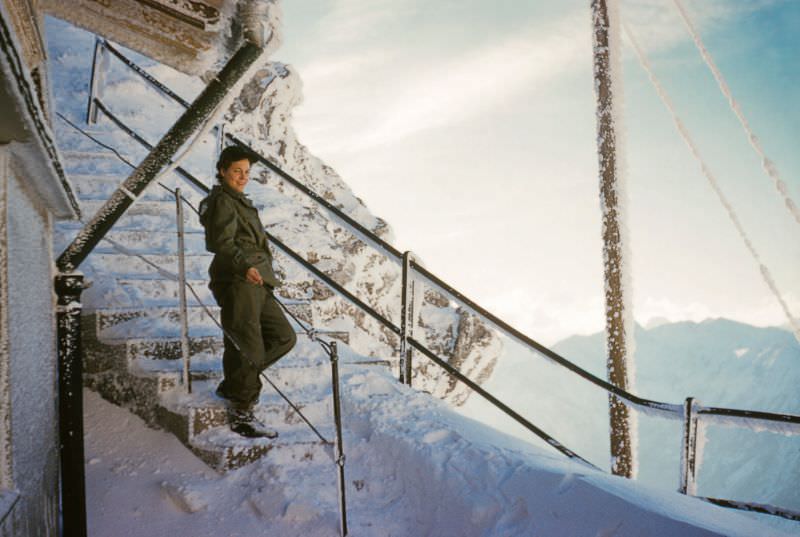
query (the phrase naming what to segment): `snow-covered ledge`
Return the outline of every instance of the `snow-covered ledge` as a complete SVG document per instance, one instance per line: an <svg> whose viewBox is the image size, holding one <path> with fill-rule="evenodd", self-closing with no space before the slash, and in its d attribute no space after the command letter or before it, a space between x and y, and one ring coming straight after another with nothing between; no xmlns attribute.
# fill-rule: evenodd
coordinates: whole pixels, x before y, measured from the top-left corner
<svg viewBox="0 0 800 537"><path fill-rule="evenodd" d="M410 535L636 535L733 536L772 535L772 529L740 513L711 505L692 497L658 489L593 469L548 450L520 441L454 412L443 402L416 392L398 384L388 375L371 371L348 376L346 380L344 418L353 436L346 445L349 460L356 459L362 476L350 474L352 479L364 479L363 497L379 494L394 496L385 500L407 503L407 513L415 515L402 521L403 531Z"/></svg>
<svg viewBox="0 0 800 537"><path fill-rule="evenodd" d="M344 440L346 467L348 522L352 534L372 537L392 535L424 535L442 537L537 535L558 537L663 535L687 537L760 537L789 535L747 515L674 492L661 490L587 467L557 453L508 436L455 412L443 401L398 384L389 372L344 364L342 382ZM228 506L247 505L273 533L323 537L336 534L338 511L333 462L327 461L310 462L283 457L280 461L260 461L220 477L188 476L184 473L161 478L160 487L175 506L208 525L230 508L217 503L222 497ZM316 416L321 425L326 417ZM345 364L353 359L344 355ZM114 459L105 464L120 464Z"/></svg>

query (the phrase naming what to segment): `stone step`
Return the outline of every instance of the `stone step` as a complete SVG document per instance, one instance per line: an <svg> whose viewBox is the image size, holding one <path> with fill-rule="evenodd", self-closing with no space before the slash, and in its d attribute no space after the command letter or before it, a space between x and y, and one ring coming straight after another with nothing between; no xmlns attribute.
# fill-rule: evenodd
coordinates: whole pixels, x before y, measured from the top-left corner
<svg viewBox="0 0 800 537"><path fill-rule="evenodd" d="M107 200L114 192L124 180L127 177L115 176L92 175L78 174L71 174L69 178L75 190L77 197L81 200ZM174 203L174 195L154 182L147 187L145 191L141 194L139 200L156 201L170 201ZM171 189L174 185L167 184Z"/></svg>
<svg viewBox="0 0 800 537"><path fill-rule="evenodd" d="M92 266L95 273L126 279L161 279L162 277L156 270L139 258L115 252L109 253L94 252L86 259ZM208 279L208 268L213 258L212 254L195 252L184 256L187 279ZM178 256L173 254L145 255L149 261L171 273L177 274Z"/></svg>
<svg viewBox="0 0 800 537"><path fill-rule="evenodd" d="M145 339L126 339L126 354L131 365L136 361L173 362L181 359L181 344L180 339L172 338L149 338ZM223 351L223 338L214 336L189 337L190 356L199 364L208 356L221 356ZM158 364L154 364L152 369L156 369ZM163 367L171 367L169 364ZM140 366L146 368L148 366Z"/></svg>
<svg viewBox="0 0 800 537"><path fill-rule="evenodd" d="M108 233L108 237L132 253L144 255L171 255L177 253L177 235L174 229L167 231L133 230L117 230L113 229ZM188 230L185 234L185 253L200 253L205 252L205 237L202 231ZM54 238L55 250L62 251L69 243L74 235L68 232L77 230L64 229L63 232L56 233ZM93 252L112 253L117 252L111 243L101 240Z"/></svg>
<svg viewBox="0 0 800 537"><path fill-rule="evenodd" d="M305 431L316 438L313 432L297 413L286 402L276 403L260 403L254 412L260 421L284 436L290 432L300 430ZM206 406L190 406L188 415L189 423L188 436L190 440L202 435L210 429L228 425L227 410L224 405L208 405ZM333 435L333 418L330 397L311 402L292 401L327 440Z"/></svg>
<svg viewBox="0 0 800 537"><path fill-rule="evenodd" d="M106 176L110 175L117 176L122 180L130 175L133 169L124 162L118 159L116 155L109 151L105 150L104 152L85 151L71 152L62 152L63 161L66 174L70 176L77 174L86 175L101 175ZM123 152L123 155L135 165L138 164L138 159Z"/></svg>
<svg viewBox="0 0 800 537"><path fill-rule="evenodd" d="M146 339L128 339L124 341L128 363L132 366L138 361L142 364L135 366L145 370L157 370L172 371L180 368L179 362L182 358L180 340L176 338L150 338ZM213 368L205 364L212 364L221 358L224 348L223 339L219 337L189 337L190 356L193 369L201 370ZM347 343L348 333L341 331L329 331L321 330L316 333L327 340L334 339ZM305 333L298 331L298 342L295 349L300 350L309 342L313 350L318 349L319 343L310 340ZM318 360L310 361L306 359L292 358L291 365L299 367L306 367L318 364ZM281 363L285 363L290 357L282 358ZM302 356L302 352L294 354Z"/></svg>
<svg viewBox="0 0 800 537"><path fill-rule="evenodd" d="M275 439L246 439L233 432L225 425L207 430L202 434L194 437L188 445L191 450L208 465L220 471L225 471L238 468L262 459L266 459L276 465L302 462L306 464L332 464L332 448L324 444L310 432L298 432L280 436Z"/></svg>
<svg viewBox="0 0 800 537"><path fill-rule="evenodd" d="M145 309L137 308L97 309L92 313L95 317L96 337L104 341L149 338L179 338L181 333L180 322L180 310L176 307L152 307ZM219 308L215 306L206 308L190 305L187 309L187 317L189 328L189 335L194 337L213 336L220 338L222 334L214 319L209 317L209 313L219 320ZM285 303L291 312L306 323L310 322L311 306L307 303L291 303ZM93 322L90 318L85 322Z"/></svg>
<svg viewBox="0 0 800 537"><path fill-rule="evenodd" d="M332 412L330 390L330 383L295 389L281 390L318 429L332 430ZM198 435L211 428L227 424L227 415L226 402L211 393L211 400L203 403L203 398L194 397L176 412L175 406L163 405L165 409L188 416L189 422L188 439ZM262 389L262 396L254 412L262 422L282 433L297 429L304 429L308 427L299 415L290 406L287 402L275 394L271 386L265 385ZM219 380L214 379L208 382L200 381L193 384L193 394L202 389L215 389ZM321 430L325 436L328 431Z"/></svg>
<svg viewBox="0 0 800 537"><path fill-rule="evenodd" d="M330 383L331 379L330 365L326 362L311 366L302 366L280 365L284 360L288 360L293 357L291 353L265 371L265 375L282 391L288 389L296 390L309 388L318 385L326 385ZM138 375L148 375L157 377L159 394L167 394L173 390L183 390L182 383L182 361L174 360L168 365L150 362L135 364L132 369L132 373ZM190 373L193 390L196 383L201 382L212 382L216 385L223 379L221 355L216 357L213 364L209 363L198 366L192 362Z"/></svg>
<svg viewBox="0 0 800 537"><path fill-rule="evenodd" d="M112 230L141 231L168 231L177 232L176 217L176 206L174 200L159 201L155 200L139 200L132 204L113 226ZM90 219L105 205L105 200L80 200L79 205L86 220ZM203 228L196 214L187 207L184 207L184 230L195 232L203 232ZM83 223L76 221L65 221L59 225L65 229L79 229L83 228Z"/></svg>
<svg viewBox="0 0 800 537"><path fill-rule="evenodd" d="M141 279L119 278L117 282L121 291L126 294L130 303L146 308L157 306L168 306L177 307L179 298L179 283L173 280L155 279ZM216 305L215 300L208 286L208 279L188 279L187 281L198 296L203 305ZM195 296L188 288L186 291L187 305L199 305Z"/></svg>

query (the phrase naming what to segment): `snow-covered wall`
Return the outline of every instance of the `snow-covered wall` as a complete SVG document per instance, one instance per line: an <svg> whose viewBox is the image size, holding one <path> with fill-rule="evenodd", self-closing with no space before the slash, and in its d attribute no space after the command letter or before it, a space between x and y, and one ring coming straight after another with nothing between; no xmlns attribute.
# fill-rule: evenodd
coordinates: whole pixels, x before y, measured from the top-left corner
<svg viewBox="0 0 800 537"><path fill-rule="evenodd" d="M10 475L4 476L3 485L19 491L19 499L11 516L6 519L0 531L20 537L35 537L56 535L58 506L58 453L56 375L56 348L51 241L52 237L52 218L44 203L32 190L21 163L11 158L10 165L0 168L5 172L0 179L6 186L0 192L5 194L5 217L0 226L4 231L7 246L2 253L7 293L1 306L6 311L7 348L0 350L0 359L7 377L2 396L6 403L0 410L6 440L4 454L10 464Z"/></svg>

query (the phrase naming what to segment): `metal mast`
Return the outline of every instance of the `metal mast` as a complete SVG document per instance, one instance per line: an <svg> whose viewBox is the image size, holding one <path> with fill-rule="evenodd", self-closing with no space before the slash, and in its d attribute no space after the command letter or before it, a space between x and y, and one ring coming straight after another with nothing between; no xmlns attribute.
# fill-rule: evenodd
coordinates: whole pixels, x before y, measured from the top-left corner
<svg viewBox="0 0 800 537"><path fill-rule="evenodd" d="M619 30L614 11L609 17L608 2L616 9L616 0L592 0L594 60L594 81L597 100L597 133L601 206L602 214L603 256L605 284L606 324L606 349L608 381L620 388L628 390L628 378L625 315L625 292L631 292L623 284L624 263L620 221L619 200L614 103L616 89L612 72L612 60L618 62L612 55L617 52L610 44L610 33ZM631 416L628 407L615 396L609 395L610 415L611 469L614 474L631 478L634 473L634 463L631 432Z"/></svg>

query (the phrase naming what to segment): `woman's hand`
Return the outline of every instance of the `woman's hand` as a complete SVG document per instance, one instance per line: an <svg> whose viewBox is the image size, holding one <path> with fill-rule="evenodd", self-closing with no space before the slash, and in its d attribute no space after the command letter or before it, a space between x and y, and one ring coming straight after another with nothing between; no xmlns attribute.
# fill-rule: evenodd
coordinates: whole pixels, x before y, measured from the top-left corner
<svg viewBox="0 0 800 537"><path fill-rule="evenodd" d="M257 285L263 285L263 280L258 270L254 267L250 267L247 271L245 277L248 282Z"/></svg>

